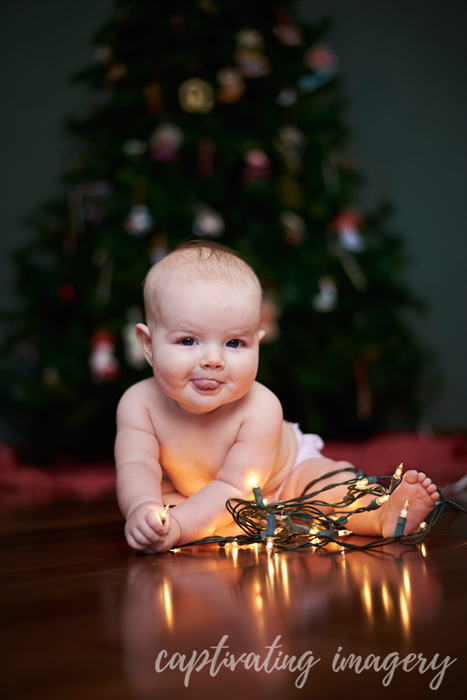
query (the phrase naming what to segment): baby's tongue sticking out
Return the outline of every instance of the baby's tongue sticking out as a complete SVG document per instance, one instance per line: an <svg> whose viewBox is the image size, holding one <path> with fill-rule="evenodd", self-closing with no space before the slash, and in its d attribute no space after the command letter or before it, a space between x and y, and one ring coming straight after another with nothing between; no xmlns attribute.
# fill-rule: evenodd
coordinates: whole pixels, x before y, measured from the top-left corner
<svg viewBox="0 0 467 700"><path fill-rule="evenodd" d="M197 379L193 380L193 385L194 383L195 387L201 390L211 390L216 388L219 384L219 382L213 379L209 379L205 378L206 379Z"/></svg>

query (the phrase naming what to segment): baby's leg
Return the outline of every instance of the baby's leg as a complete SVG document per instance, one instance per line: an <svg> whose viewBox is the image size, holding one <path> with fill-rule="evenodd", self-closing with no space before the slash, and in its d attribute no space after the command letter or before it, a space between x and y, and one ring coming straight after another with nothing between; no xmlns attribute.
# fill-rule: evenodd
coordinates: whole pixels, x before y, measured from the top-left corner
<svg viewBox="0 0 467 700"><path fill-rule="evenodd" d="M425 474L410 470L404 474L404 478L397 489L393 492L381 508L351 516L347 527L357 534L388 537L393 536L396 528L397 518L408 500L407 519L405 530L406 535L412 533L432 510L439 497L438 489ZM347 462L335 462L324 457L306 460L293 470L285 483L281 496L282 501L302 495L304 489L309 482L329 472L341 469L345 470L352 466ZM314 492L327 485L355 478L354 472L346 471L320 481L308 490ZM329 490L317 497L332 504L341 501L348 491L344 484ZM370 495L361 498L346 510L352 510L367 505L375 498ZM332 508L323 508L324 513L332 512Z"/></svg>

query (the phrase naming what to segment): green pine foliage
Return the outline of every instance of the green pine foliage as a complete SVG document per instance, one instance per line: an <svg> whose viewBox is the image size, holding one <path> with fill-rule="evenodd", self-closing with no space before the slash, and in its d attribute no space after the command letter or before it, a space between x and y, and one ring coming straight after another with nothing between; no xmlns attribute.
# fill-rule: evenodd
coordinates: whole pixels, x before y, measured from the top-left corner
<svg viewBox="0 0 467 700"><path fill-rule="evenodd" d="M325 52L322 66L306 52L323 44L328 25L302 26L293 15L293 6L284 0L197 0L187 1L119 0L113 18L95 35L95 62L75 78L95 91L94 107L87 119L70 121L69 127L80 147L63 178L63 197L45 205L31 220L37 236L15 254L23 312L13 320L3 354L10 357L2 384L11 409L18 409L29 444L36 450L65 449L83 454L109 453L113 442L115 406L126 387L150 375L150 368L137 368L127 361L122 333L132 307L142 308L142 280L156 256L191 236L213 237L244 255L263 280L272 328L261 352L259 378L281 398L287 419L300 422L303 429L332 437L356 437L386 425L391 412L415 417L425 356L401 319L401 311L416 306L399 273L407 261L399 238L387 230L388 206L354 217L354 240L346 243L335 218L354 207L360 177L346 152L349 135L343 122L338 69L333 54ZM94 332L108 330L115 338L119 375L99 381L92 374L89 363ZM128 218L133 206L142 206L142 231L128 230ZM154 133L158 128L168 126L168 143ZM211 230L201 207L209 207ZM223 68L235 68L226 78Z"/></svg>

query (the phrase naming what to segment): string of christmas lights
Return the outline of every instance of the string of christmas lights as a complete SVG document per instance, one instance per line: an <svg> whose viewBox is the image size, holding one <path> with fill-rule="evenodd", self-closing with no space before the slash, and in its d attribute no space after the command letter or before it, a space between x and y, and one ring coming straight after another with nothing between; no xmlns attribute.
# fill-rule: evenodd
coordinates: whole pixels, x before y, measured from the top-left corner
<svg viewBox="0 0 467 700"><path fill-rule="evenodd" d="M288 500L265 503L261 489L252 473L253 500L230 498L225 505L233 519L245 534L226 537L212 536L176 545L175 550L196 545L217 544L221 547L231 544L242 545L264 545L269 552L274 547L284 550L307 548L325 548L333 542L343 548L355 550L371 549L396 542L406 545L415 545L423 540L445 510L451 508L467 513L461 506L440 496L429 516L422 522L414 533L404 534L410 504L407 500L397 520L394 535L372 540L365 544L356 544L343 539L353 534L346 526L351 516L380 508L399 485L402 479L403 466L401 463L392 476L368 476L361 470L347 468L330 472L308 483L300 496ZM330 484L316 490L311 490L319 482L340 473L353 471L356 477ZM328 502L320 496L326 492L340 486L347 486L347 492L340 502ZM368 505L352 508L358 501L369 495L375 497ZM323 511L330 508L334 509L331 514Z"/></svg>

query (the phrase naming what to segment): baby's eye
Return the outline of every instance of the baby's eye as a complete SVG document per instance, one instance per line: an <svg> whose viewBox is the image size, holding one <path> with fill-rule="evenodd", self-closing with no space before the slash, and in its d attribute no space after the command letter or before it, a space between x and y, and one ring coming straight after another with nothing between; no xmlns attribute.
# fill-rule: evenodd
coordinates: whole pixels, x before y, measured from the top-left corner
<svg viewBox="0 0 467 700"><path fill-rule="evenodd" d="M229 341L226 343L227 347L236 348L240 347L242 343L241 342L241 341L237 339L233 339Z"/></svg>
<svg viewBox="0 0 467 700"><path fill-rule="evenodd" d="M180 343L185 346L191 346L195 344L195 340L192 338L184 338L180 340Z"/></svg>

